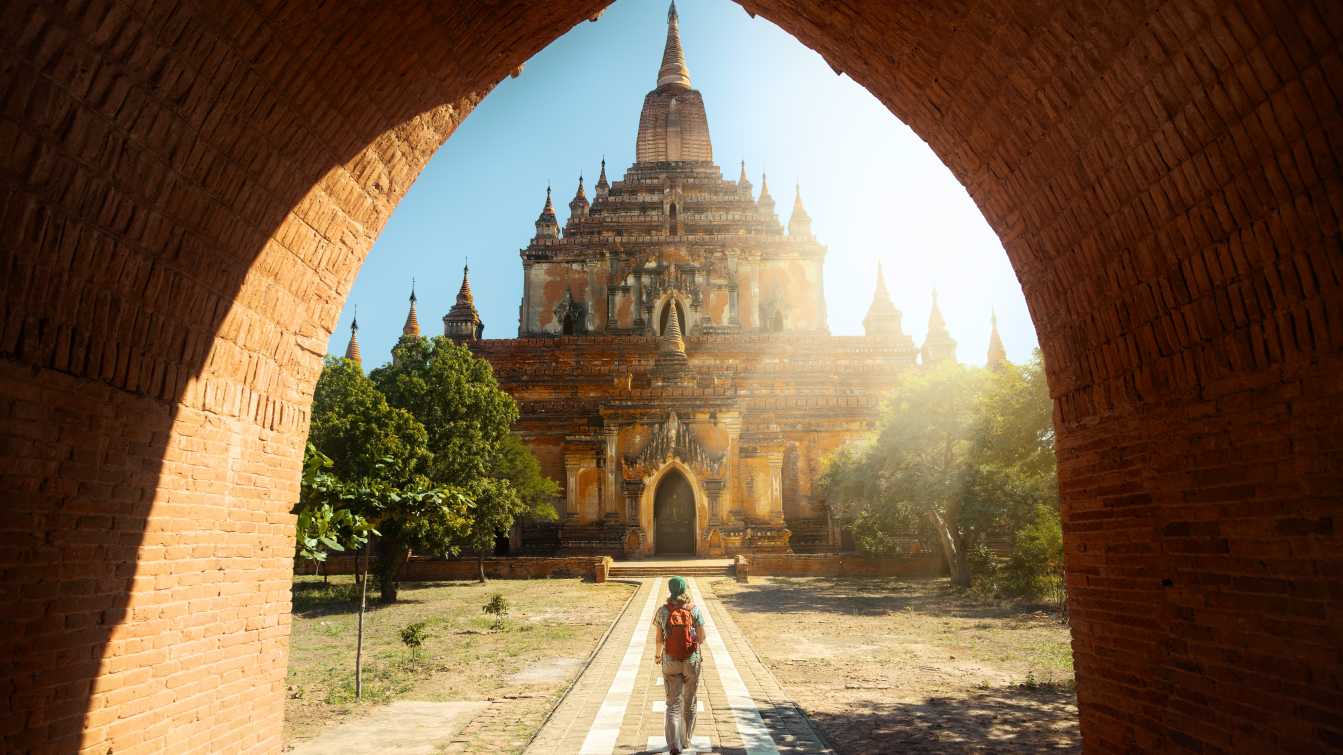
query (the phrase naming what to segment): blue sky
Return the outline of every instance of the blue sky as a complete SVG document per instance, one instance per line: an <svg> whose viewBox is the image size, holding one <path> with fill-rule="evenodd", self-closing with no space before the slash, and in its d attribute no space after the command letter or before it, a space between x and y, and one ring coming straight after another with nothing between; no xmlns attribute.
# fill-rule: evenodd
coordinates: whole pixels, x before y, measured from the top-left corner
<svg viewBox="0 0 1343 755"><path fill-rule="evenodd" d="M837 335L857 335L871 299L877 260L882 260L893 301L904 314L904 330L922 343L934 285L962 362L983 364L993 306L1010 360L1025 361L1037 339L1016 277L998 240L964 189L929 147L861 86L832 70L820 56L763 18L752 18L729 0L679 0L682 42L694 85L705 97L715 158L727 178L735 179L742 159L758 193L763 169L785 224L797 181L816 235L829 249L824 272L830 331ZM503 80L433 158L392 215L361 270L328 350L343 354L353 310L357 307L366 368L385 362L404 321L411 278L416 280L419 319L426 334L441 334L441 317L453 303L465 257L470 259L472 285L488 338L515 338L521 290L520 250L531 238L549 180L562 223L581 172L590 190L605 154L609 178L615 181L634 160L634 139L643 96L653 88L665 38L666 3L661 0L619 0L595 22L584 22L529 60L519 78Z"/></svg>

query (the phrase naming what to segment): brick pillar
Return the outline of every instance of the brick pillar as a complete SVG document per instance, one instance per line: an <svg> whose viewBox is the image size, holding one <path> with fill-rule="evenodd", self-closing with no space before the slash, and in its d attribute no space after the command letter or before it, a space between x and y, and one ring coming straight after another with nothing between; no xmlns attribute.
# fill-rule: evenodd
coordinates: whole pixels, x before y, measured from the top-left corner
<svg viewBox="0 0 1343 755"><path fill-rule="evenodd" d="M623 480L623 487L624 496L626 503L626 522L632 526L641 526L641 520L639 508L640 500L646 484L640 480Z"/></svg>
<svg viewBox="0 0 1343 755"><path fill-rule="evenodd" d="M782 481L783 452L779 450L770 450L767 455L769 473L768 484L768 515L771 521L776 524L782 524L785 519L783 506Z"/></svg>
<svg viewBox="0 0 1343 755"><path fill-rule="evenodd" d="M617 458L617 445L619 429L614 426L603 427L603 454L601 458L603 465L603 519L610 522L618 522L623 518L622 505L622 497L619 491L620 463Z"/></svg>
<svg viewBox="0 0 1343 755"><path fill-rule="evenodd" d="M577 456L566 454L564 461L566 475L565 498L564 510L560 512L562 521L566 523L574 523L578 521L581 505L579 498L579 475L582 468L584 459Z"/></svg>
<svg viewBox="0 0 1343 755"><path fill-rule="evenodd" d="M720 499L722 491L724 487L724 481L717 479L703 480L702 485L706 493L710 525L718 525L722 523L722 519L720 509Z"/></svg>

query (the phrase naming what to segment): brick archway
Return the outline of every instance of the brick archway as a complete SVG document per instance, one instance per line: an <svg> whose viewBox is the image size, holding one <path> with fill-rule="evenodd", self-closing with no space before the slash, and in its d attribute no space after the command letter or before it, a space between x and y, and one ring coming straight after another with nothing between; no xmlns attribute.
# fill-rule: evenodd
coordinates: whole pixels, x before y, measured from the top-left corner
<svg viewBox="0 0 1343 755"><path fill-rule="evenodd" d="M156 746L207 749L278 749L287 639L291 517L309 401L325 344L357 269L392 209L428 159L491 86L572 25L601 11L603 0L479 4L274 2L96 3L66 5L17 0L2 11L0 291L0 390L6 631L0 687L9 706L3 749ZM1331 3L1173 1L1161 4L797 2L745 0L869 89L929 143L965 185L1001 238L1021 281L1048 360L1056 413L1083 735L1088 747L1310 749L1338 741L1338 641L1343 343L1340 15Z"/></svg>

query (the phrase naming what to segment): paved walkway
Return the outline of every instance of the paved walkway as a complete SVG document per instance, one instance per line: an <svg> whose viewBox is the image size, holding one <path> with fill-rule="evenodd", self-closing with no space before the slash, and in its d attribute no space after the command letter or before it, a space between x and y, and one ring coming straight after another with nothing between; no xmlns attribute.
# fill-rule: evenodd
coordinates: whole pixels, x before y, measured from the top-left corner
<svg viewBox="0 0 1343 755"><path fill-rule="evenodd" d="M535 754L570 753L601 755L666 752L663 727L665 704L661 675L653 660L655 639L651 621L655 610L666 597L666 578L640 579L641 587L592 661L526 752ZM703 660L699 696L701 710L695 732L695 752L740 755L780 755L830 753L756 656L724 607L693 577L690 581L693 598L705 611L707 642L701 652Z"/></svg>

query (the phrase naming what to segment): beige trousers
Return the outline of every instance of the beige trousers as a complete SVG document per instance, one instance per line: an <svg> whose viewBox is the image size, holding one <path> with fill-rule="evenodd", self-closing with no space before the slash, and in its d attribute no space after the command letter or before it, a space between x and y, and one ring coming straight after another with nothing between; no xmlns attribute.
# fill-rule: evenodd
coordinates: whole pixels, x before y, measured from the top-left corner
<svg viewBox="0 0 1343 755"><path fill-rule="evenodd" d="M697 691L702 661L682 661L664 656L662 668L666 700L665 735L670 751L674 753L689 748L696 723Z"/></svg>

